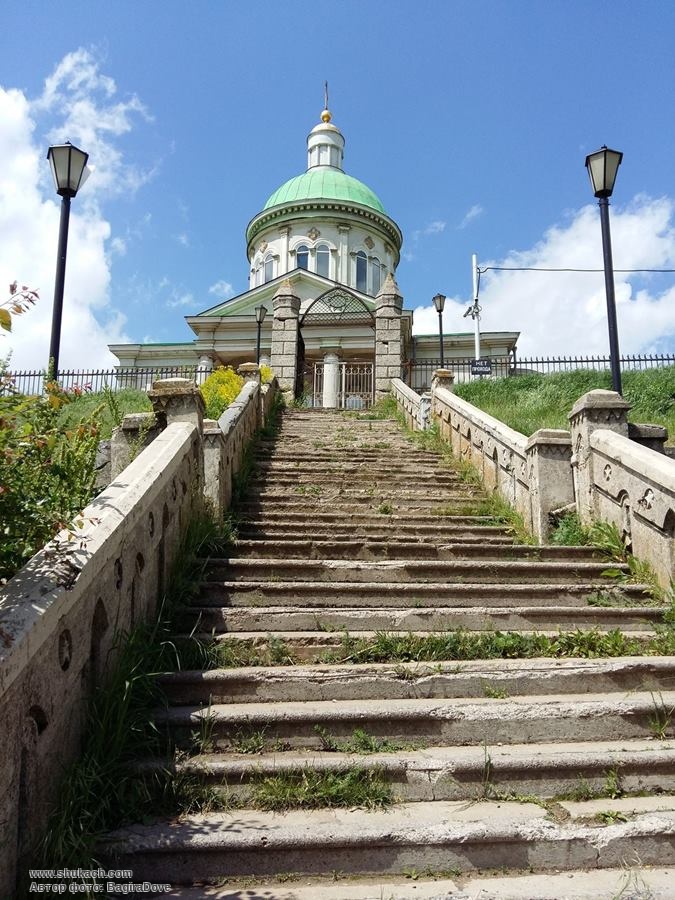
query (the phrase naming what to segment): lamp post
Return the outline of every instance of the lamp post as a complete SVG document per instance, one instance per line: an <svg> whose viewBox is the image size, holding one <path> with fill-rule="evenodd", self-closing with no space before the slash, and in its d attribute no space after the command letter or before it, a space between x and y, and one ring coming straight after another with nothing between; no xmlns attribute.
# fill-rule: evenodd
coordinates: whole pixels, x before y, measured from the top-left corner
<svg viewBox="0 0 675 900"><path fill-rule="evenodd" d="M55 381L58 377L60 340L64 290L67 247L71 198L76 196L77 192L89 175L89 170L85 168L89 155L68 142L64 144L50 146L47 155L51 168L57 193L62 197L60 222L51 335L48 368L48 372Z"/></svg>
<svg viewBox="0 0 675 900"><path fill-rule="evenodd" d="M255 306L255 314L257 326L256 358L256 364L260 364L261 336L261 329L268 309L263 305Z"/></svg>
<svg viewBox="0 0 675 900"><path fill-rule="evenodd" d="M439 317L439 337L440 359L440 368L444 368L443 330L442 315L446 298L445 295L438 294L433 297L433 302Z"/></svg>
<svg viewBox="0 0 675 900"><path fill-rule="evenodd" d="M620 394L622 393L619 349L611 240L609 214L609 199L613 191L618 168L621 163L623 153L609 149L604 144L601 149L587 156L585 161L594 194L598 199L600 210L607 308L610 352L610 362L613 390Z"/></svg>

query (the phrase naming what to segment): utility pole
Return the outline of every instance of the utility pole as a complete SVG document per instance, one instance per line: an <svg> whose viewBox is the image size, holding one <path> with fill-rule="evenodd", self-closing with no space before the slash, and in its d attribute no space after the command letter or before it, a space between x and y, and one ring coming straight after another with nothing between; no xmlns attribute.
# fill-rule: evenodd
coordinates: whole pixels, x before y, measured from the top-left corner
<svg viewBox="0 0 675 900"><path fill-rule="evenodd" d="M481 358L480 337L480 307L478 303L478 271L477 254L472 254L472 272L473 294L473 308L472 315L475 325L475 357L477 361Z"/></svg>

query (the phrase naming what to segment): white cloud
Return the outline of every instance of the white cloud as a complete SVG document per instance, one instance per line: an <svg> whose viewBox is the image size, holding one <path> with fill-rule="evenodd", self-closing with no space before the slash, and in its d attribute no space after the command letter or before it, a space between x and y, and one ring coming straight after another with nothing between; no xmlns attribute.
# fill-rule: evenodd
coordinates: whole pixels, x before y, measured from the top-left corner
<svg viewBox="0 0 675 900"><path fill-rule="evenodd" d="M190 247L190 239L188 235L184 232L175 236L176 241L185 247Z"/></svg>
<svg viewBox="0 0 675 900"><path fill-rule="evenodd" d="M213 284L208 288L208 292L215 295L220 298L227 298L233 294L234 290L232 284L224 280L219 280Z"/></svg>
<svg viewBox="0 0 675 900"><path fill-rule="evenodd" d="M170 299L166 303L167 308L175 308L187 306L194 306L194 297L192 293L184 293L182 294L174 293Z"/></svg>
<svg viewBox="0 0 675 900"><path fill-rule="evenodd" d="M99 208L99 199L123 186L139 185L146 176L127 164L113 140L132 128L132 113L145 113L137 97L125 102L110 102L116 93L115 81L99 72L99 64L92 52L81 49L67 55L46 80L43 94L34 102L19 90L0 87L0 286L16 279L40 291L39 303L25 315L15 320L13 333L0 342L0 355L12 351L11 366L14 370L47 367L60 208L45 158L49 141L69 139L89 152L98 169L72 204L70 224L62 330L60 369L109 367L117 361L107 350L107 344L127 341L122 314L109 306L110 258L124 252L125 242L119 237L111 238L111 227Z"/></svg>
<svg viewBox="0 0 675 900"><path fill-rule="evenodd" d="M479 217L484 212L483 207L475 203L467 212L458 226L458 229L463 229L472 221Z"/></svg>
<svg viewBox="0 0 675 900"><path fill-rule="evenodd" d="M483 330L521 330L518 346L520 356L547 355L606 354L608 349L605 288L603 272L486 272L481 279L480 299ZM675 349L675 275L651 276L615 272L619 340L622 354ZM658 199L638 195L627 207L613 207L611 215L614 264L617 269L675 268L675 201L666 197ZM513 251L501 260L480 264L482 268L489 266L544 268L603 268L599 213L594 204L571 214L565 224L552 226L534 247L523 251ZM449 333L472 330L472 321L461 319L469 299L449 298L444 311L444 327ZM432 307L420 308L415 312L415 333L431 333L437 329L437 315Z"/></svg>
<svg viewBox="0 0 675 900"><path fill-rule="evenodd" d="M444 231L446 226L446 222L441 220L435 220L430 223L426 226L424 230L424 234L428 235L440 233Z"/></svg>

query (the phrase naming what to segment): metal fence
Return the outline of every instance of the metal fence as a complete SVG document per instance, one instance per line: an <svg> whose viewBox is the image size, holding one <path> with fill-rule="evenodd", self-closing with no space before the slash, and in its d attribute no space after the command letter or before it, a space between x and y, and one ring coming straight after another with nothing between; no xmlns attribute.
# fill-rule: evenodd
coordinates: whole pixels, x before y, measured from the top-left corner
<svg viewBox="0 0 675 900"><path fill-rule="evenodd" d="M305 400L307 405L314 408L322 407L357 410L368 408L373 404L373 363L344 363L334 364L329 371L328 382L326 378L326 364L318 362L309 366L305 380Z"/></svg>
<svg viewBox="0 0 675 900"><path fill-rule="evenodd" d="M212 370L186 366L173 367L131 368L111 370L71 370L59 372L58 383L65 390L76 393L101 392L105 387L115 392L126 389L149 390L155 380L172 377L188 378L202 384ZM28 371L6 372L0 386L0 392L6 393L14 392L29 396L36 396L43 393L46 375L44 371Z"/></svg>
<svg viewBox="0 0 675 900"><path fill-rule="evenodd" d="M578 370L609 371L611 359L607 356L572 356L519 358L512 355L491 358L492 368L492 377L520 376L530 374L545 374ZM429 389L434 370L440 367L440 359L409 360L402 366L402 379L418 393ZM640 354L622 356L620 362L622 371L634 371L675 365L675 354ZM471 358L452 358L444 361L444 367L452 371L457 382L465 382L471 380Z"/></svg>

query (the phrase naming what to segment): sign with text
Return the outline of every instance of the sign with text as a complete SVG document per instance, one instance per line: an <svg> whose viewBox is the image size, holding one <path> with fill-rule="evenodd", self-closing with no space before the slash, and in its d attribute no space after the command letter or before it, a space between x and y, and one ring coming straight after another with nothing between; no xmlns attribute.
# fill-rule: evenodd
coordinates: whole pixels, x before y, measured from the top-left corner
<svg viewBox="0 0 675 900"><path fill-rule="evenodd" d="M471 375L492 375L492 363L490 359L482 358L480 359L471 359Z"/></svg>

